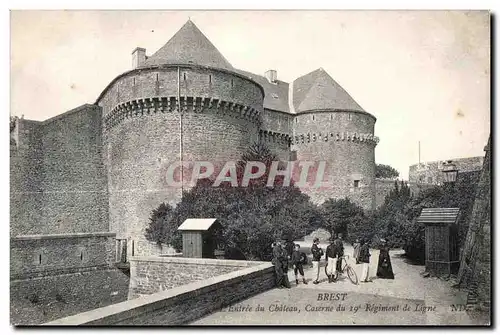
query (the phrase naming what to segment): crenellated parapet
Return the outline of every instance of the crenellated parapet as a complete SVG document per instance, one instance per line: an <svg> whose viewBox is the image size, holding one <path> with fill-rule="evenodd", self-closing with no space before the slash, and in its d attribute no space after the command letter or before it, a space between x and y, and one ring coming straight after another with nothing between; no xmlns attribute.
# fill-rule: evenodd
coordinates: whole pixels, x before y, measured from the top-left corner
<svg viewBox="0 0 500 335"><path fill-rule="evenodd" d="M130 118L176 112L180 108L183 113L213 113L218 115L222 115L234 118L247 120L260 125L260 110L237 103L214 98L201 97L181 96L179 102L176 96L165 97L148 98L132 100L116 105L109 114L104 117L104 128L107 130L111 129L125 120Z"/></svg>
<svg viewBox="0 0 500 335"><path fill-rule="evenodd" d="M363 143L372 145L376 146L379 142L379 137L373 135L369 133L347 132L325 132L323 133L319 132L315 133L295 134L292 139L292 144L297 145L307 144L307 143L324 141L323 142L333 141L342 142L352 142Z"/></svg>
<svg viewBox="0 0 500 335"><path fill-rule="evenodd" d="M259 141L262 143L274 143L286 146L286 147L290 147L292 138L289 134L280 133L271 131L264 130L260 130L259 133Z"/></svg>

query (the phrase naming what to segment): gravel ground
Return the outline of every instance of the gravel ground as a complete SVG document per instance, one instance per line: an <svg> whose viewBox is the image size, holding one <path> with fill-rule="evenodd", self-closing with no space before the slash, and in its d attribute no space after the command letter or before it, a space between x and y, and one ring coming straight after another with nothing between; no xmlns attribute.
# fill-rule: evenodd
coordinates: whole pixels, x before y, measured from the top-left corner
<svg viewBox="0 0 500 335"><path fill-rule="evenodd" d="M375 275L379 252L371 249L370 270L370 275L372 282L353 285L346 276L335 283L328 283L323 268L320 273L321 282L316 285L312 284L312 269L309 265L305 270L306 277L309 281L308 285L301 284L295 285L293 272L289 271L289 277L292 284L292 289L273 289L234 305L235 306L255 306L259 304L264 307L266 313L252 312L239 312L231 311L227 308L212 314L193 323L198 325L207 324L323 324L335 325L339 324L364 325L461 325L484 324L484 320L480 321L473 319L465 312L451 312L451 304L463 303L465 297L464 293L450 287L450 283L437 278L424 278L419 275L426 267L407 263L406 259L402 257L403 251L399 250L391 251L391 258L395 279L377 279ZM362 309L355 313L349 310L338 312L314 311L306 312L305 308L308 304L315 305L325 305L332 304L337 306L338 302L326 302L318 301L318 293L347 293L345 305L352 306L362 305ZM292 306L296 306L302 312L270 312L269 307L274 304ZM388 306L400 306L400 311L389 311L374 313L365 304ZM415 305L426 306L433 310L423 313L412 310L419 308ZM357 265L350 261L359 278L362 271L362 264ZM346 246L345 253L352 256L352 246ZM401 310L407 303L413 312Z"/></svg>

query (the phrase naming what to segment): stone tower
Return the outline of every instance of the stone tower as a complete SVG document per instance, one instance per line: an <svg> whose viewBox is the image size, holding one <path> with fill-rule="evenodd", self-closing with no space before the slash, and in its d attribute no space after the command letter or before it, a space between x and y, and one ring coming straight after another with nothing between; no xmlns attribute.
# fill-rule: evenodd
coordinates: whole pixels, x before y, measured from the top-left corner
<svg viewBox="0 0 500 335"><path fill-rule="evenodd" d="M169 185L166 181L166 170L173 162L208 161L217 163L240 158L242 152L252 143L258 139L259 115L263 108L264 91L262 87L251 79L235 71L232 66L192 22L188 21L166 44L150 57L145 56L145 49L137 48L133 54L133 64L136 68L117 77L107 86L96 102L102 108L104 135L103 155L108 174L110 229L117 232L117 238L127 238L129 242L128 252L136 254L148 254L150 243L145 241L144 233L151 211L164 201L173 205L180 201L182 188Z"/></svg>
<svg viewBox="0 0 500 335"><path fill-rule="evenodd" d="M296 151L297 161L326 161L324 177L326 185L320 188L303 188L304 192L310 195L314 202L321 203L330 198L340 198L347 197L366 209L374 209L375 203L375 149L378 139L374 134L374 129L376 118L362 109L347 92L321 68L295 80L291 85L289 100L290 110L295 116L293 122L293 129L292 150Z"/></svg>

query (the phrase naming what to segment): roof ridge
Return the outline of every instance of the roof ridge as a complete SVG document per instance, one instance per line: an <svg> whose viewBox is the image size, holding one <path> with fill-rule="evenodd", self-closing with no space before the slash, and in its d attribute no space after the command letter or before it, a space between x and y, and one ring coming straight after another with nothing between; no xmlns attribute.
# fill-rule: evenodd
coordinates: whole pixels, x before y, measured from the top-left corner
<svg viewBox="0 0 500 335"><path fill-rule="evenodd" d="M168 41L151 56L147 58L142 67L154 65L171 64L195 64L208 66L230 70L234 69L227 59L223 56L217 48L190 19L168 40Z"/></svg>

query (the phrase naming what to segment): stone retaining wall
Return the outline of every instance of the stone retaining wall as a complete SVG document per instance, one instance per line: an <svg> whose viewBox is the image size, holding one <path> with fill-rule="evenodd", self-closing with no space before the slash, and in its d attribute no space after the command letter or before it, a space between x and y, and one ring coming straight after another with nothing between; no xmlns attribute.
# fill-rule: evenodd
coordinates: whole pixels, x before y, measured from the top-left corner
<svg viewBox="0 0 500 335"><path fill-rule="evenodd" d="M214 277L259 264L259 262L191 258L173 257L145 257L139 256L130 258L130 278L129 299L133 299L141 296L155 293L194 282Z"/></svg>
<svg viewBox="0 0 500 335"><path fill-rule="evenodd" d="M270 289L275 286L275 276L273 267L270 263L242 262L257 265L244 268L208 279L176 287L168 290L87 312L61 319L45 324L49 326L64 325L175 325L187 324L229 305Z"/></svg>

